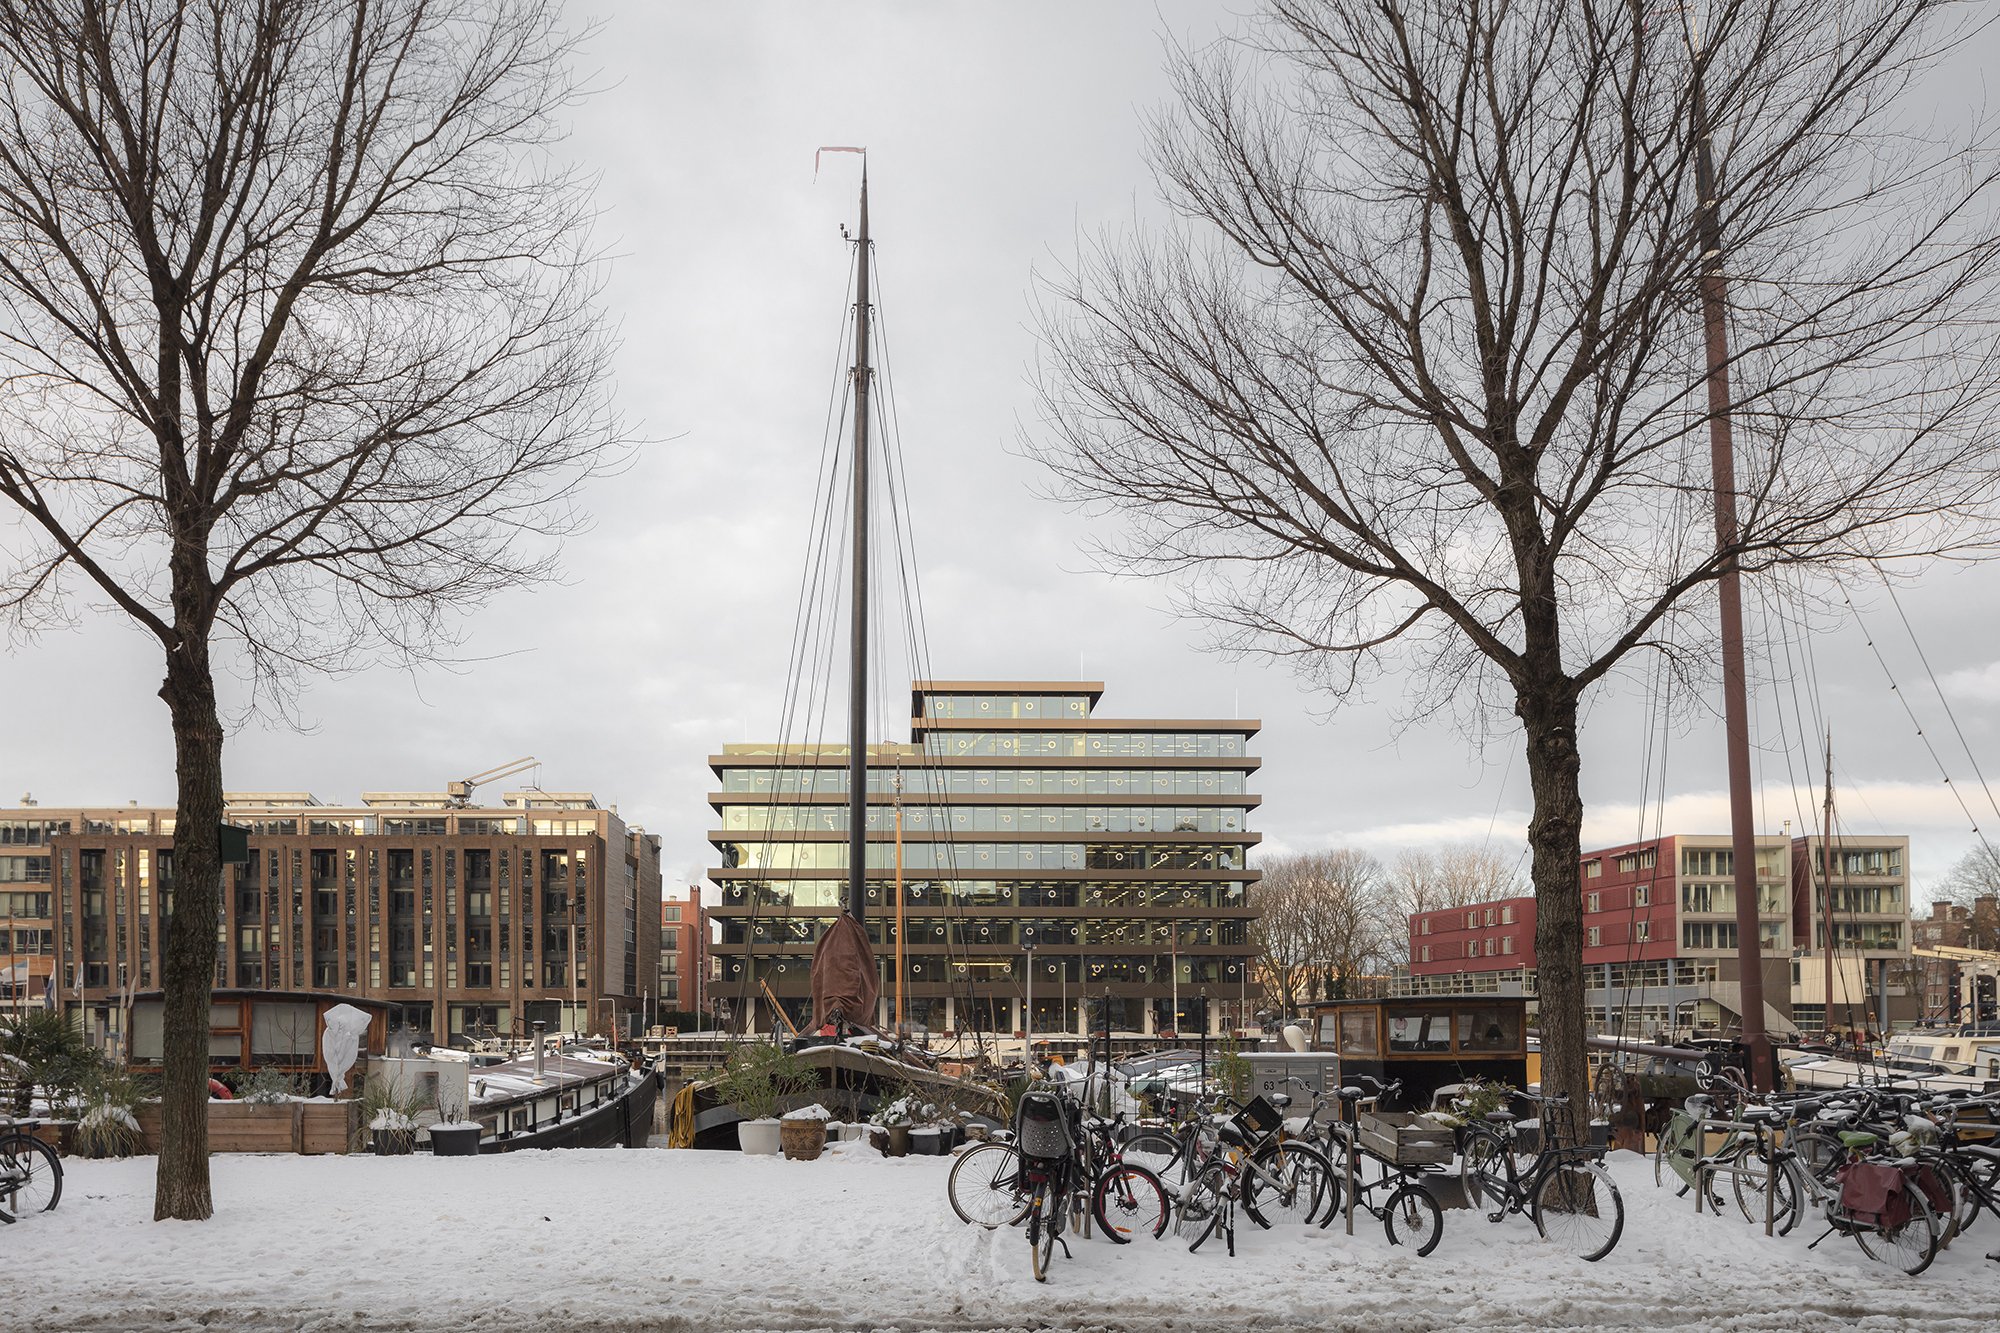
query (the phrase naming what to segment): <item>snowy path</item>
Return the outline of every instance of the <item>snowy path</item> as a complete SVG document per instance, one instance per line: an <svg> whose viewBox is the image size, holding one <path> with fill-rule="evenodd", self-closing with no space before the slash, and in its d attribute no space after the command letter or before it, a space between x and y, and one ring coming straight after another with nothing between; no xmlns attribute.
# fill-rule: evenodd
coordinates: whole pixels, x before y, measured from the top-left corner
<svg viewBox="0 0 2000 1333"><path fill-rule="evenodd" d="M1653 1187L1649 1161L1613 1154L1628 1216L1620 1248L1595 1266L1556 1253L1519 1218L1497 1226L1467 1212L1448 1212L1441 1246L1427 1259L1388 1245L1379 1226L1261 1232L1244 1219L1234 1260L1212 1243L1193 1256L1169 1238L1125 1247L1073 1238L1046 1286L1034 1284L1020 1231L985 1232L960 1224L943 1198L948 1159L883 1160L859 1144L805 1164L725 1153L658 1151L525 1153L469 1159L224 1156L213 1160L219 1217L205 1224L150 1222L153 1161L69 1162L61 1207L0 1232L12 1277L0 1324L7 1330L418 1330L660 1330L664 1333L865 1328L1187 1330L1538 1328L1990 1330L2000 1326L2000 1266L1981 1257L2000 1244L2000 1226L1989 1217L1916 1279L1867 1261L1852 1242L1836 1236L1809 1253L1810 1233L1772 1240L1734 1218L1695 1217L1691 1201Z"/></svg>

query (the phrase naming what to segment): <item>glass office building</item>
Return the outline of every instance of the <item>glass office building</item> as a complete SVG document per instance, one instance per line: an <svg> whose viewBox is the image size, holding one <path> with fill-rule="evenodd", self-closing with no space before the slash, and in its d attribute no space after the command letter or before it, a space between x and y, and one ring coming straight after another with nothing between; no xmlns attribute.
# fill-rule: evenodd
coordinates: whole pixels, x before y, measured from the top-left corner
<svg viewBox="0 0 2000 1333"><path fill-rule="evenodd" d="M908 1021L934 1032L1013 1033L1027 1029L1030 966L1035 1033L1081 1033L1101 1022L1104 1004L1115 1032L1195 1032L1204 1018L1211 1032L1251 1023L1259 995L1250 972L1250 830L1253 720L1107 719L1097 713L1101 682L913 682L910 742L870 747L865 921L883 977L882 1025L891 1022L896 990L896 879L900 860L904 927L902 974ZM767 1030L774 998L794 1027L809 1020L811 951L845 904L848 858L848 747L741 744L712 757L715 861L709 875L722 891L711 1004L726 1023Z"/></svg>

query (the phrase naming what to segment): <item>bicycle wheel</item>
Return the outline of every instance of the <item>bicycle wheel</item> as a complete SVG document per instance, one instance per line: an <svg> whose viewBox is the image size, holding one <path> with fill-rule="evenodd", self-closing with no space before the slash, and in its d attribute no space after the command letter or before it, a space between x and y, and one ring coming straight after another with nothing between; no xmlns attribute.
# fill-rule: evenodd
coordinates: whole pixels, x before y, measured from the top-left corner
<svg viewBox="0 0 2000 1333"><path fill-rule="evenodd" d="M0 1208L17 1219L29 1213L55 1209L59 1201L62 1187L62 1170L58 1156L47 1144L30 1135L15 1133L0 1139Z"/></svg>
<svg viewBox="0 0 2000 1333"><path fill-rule="evenodd" d="M1316 1226L1326 1220L1331 1200L1338 1196L1339 1188L1327 1159L1315 1150L1298 1143L1271 1145L1259 1152L1243 1173L1243 1209L1258 1226L1268 1229L1278 1224Z"/></svg>
<svg viewBox="0 0 2000 1333"><path fill-rule="evenodd" d="M1176 1236L1187 1241L1190 1253L1199 1249L1219 1225L1227 1202L1225 1173L1220 1165L1211 1165L1185 1187L1176 1214Z"/></svg>
<svg viewBox="0 0 2000 1333"><path fill-rule="evenodd" d="M948 1181L948 1195L952 1208L963 1222L990 1229L1022 1222L1033 1203L1021 1179L1019 1154L1010 1144L986 1143L963 1153L953 1166Z"/></svg>
<svg viewBox="0 0 2000 1333"><path fill-rule="evenodd" d="M1391 1243L1412 1246L1419 1257L1426 1256L1435 1248L1442 1235L1442 1214L1438 1204L1428 1190L1413 1184L1406 1184L1390 1195L1384 1209L1385 1230Z"/></svg>
<svg viewBox="0 0 2000 1333"><path fill-rule="evenodd" d="M1475 1209L1498 1211L1504 1207L1508 1197L1507 1178L1507 1149L1499 1136L1482 1129L1475 1129L1467 1135L1460 1161L1461 1182L1468 1202Z"/></svg>
<svg viewBox="0 0 2000 1333"><path fill-rule="evenodd" d="M1966 1210L1969 1203L1972 1215L1976 1217L1979 1205L1976 1198L1949 1161L1940 1155L1931 1155L1922 1159L1918 1184L1922 1188L1921 1172L1928 1171L1936 1187L1940 1187L1944 1198L1944 1207L1932 1202L1940 1230L1938 1250L1947 1249L1964 1228Z"/></svg>
<svg viewBox="0 0 2000 1333"><path fill-rule="evenodd" d="M1827 1182L1846 1160L1846 1150L1836 1137L1824 1130L1805 1128L1786 1136L1786 1146L1793 1151L1804 1169L1818 1181Z"/></svg>
<svg viewBox="0 0 2000 1333"><path fill-rule="evenodd" d="M1544 1236L1588 1262L1600 1259L1616 1246L1622 1234L1624 1215L1622 1199L1607 1170L1592 1162L1568 1160L1554 1163L1537 1184L1530 1217Z"/></svg>
<svg viewBox="0 0 2000 1333"><path fill-rule="evenodd" d="M1660 1171L1662 1165L1682 1183L1675 1196L1683 1196L1694 1183L1694 1165L1700 1154L1696 1122L1690 1117L1677 1114L1659 1138L1656 1148L1656 1184L1663 1183Z"/></svg>
<svg viewBox="0 0 2000 1333"><path fill-rule="evenodd" d="M1136 1135L1120 1147L1120 1161L1144 1167L1171 1189L1185 1183L1187 1155L1182 1141L1163 1132L1150 1130Z"/></svg>
<svg viewBox="0 0 2000 1333"><path fill-rule="evenodd" d="M1852 1231L1858 1245L1869 1258L1889 1264L1910 1275L1920 1274L1930 1265L1940 1247L1941 1229L1938 1218L1922 1191L1912 1182L1906 1192L1911 1204L1911 1215L1902 1225L1889 1228L1878 1228L1854 1225Z"/></svg>
<svg viewBox="0 0 2000 1333"><path fill-rule="evenodd" d="M1125 1244L1143 1233L1157 1239L1165 1230L1173 1214L1167 1191L1158 1177L1142 1166L1127 1163L1107 1169L1098 1179L1093 1197L1093 1213L1104 1234L1116 1243Z"/></svg>
<svg viewBox="0 0 2000 1333"><path fill-rule="evenodd" d="M1741 1170L1730 1176L1735 1203L1745 1220L1761 1226L1765 1220L1767 1180L1770 1176L1768 1151L1760 1152L1756 1143L1747 1141L1730 1163ZM1781 1165L1771 1182L1770 1201L1774 1231L1781 1235L1789 1231L1795 1219L1793 1215L1797 1199L1791 1176Z"/></svg>
<svg viewBox="0 0 2000 1333"><path fill-rule="evenodd" d="M1052 1185L1043 1197L1041 1210L1035 1221L1039 1223L1038 1233L1032 1222L1030 1233L1032 1270L1036 1281L1046 1282L1054 1248L1060 1238L1064 1221L1063 1192Z"/></svg>

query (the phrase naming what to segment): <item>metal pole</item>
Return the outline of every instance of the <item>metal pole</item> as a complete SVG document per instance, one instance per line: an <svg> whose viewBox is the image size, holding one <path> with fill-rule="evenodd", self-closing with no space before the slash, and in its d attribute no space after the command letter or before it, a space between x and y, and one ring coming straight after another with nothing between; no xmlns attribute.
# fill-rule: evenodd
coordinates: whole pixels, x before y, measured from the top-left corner
<svg viewBox="0 0 2000 1333"><path fill-rule="evenodd" d="M899 772L894 779L894 800L893 811L895 838L896 958L897 975L896 996L896 1031L899 1038L906 1036L904 1025L906 1019L905 996L905 921L904 880L901 807L902 780Z"/></svg>
<svg viewBox="0 0 2000 1333"><path fill-rule="evenodd" d="M855 315L853 521L850 667L849 866L848 911L856 922L865 924L866 828L867 791L866 744L868 666L868 454L869 398L870 252L866 165L864 154L860 201Z"/></svg>
<svg viewBox="0 0 2000 1333"><path fill-rule="evenodd" d="M1834 1020L1834 932L1831 895L1833 878L1831 831L1833 800L1831 773L1830 726L1827 735L1825 791L1822 846L1823 886L1820 907L1820 920L1825 939L1825 997L1823 1022L1826 1038L1831 1038Z"/></svg>
<svg viewBox="0 0 2000 1333"><path fill-rule="evenodd" d="M1026 995L1023 1020L1024 1044L1024 1077L1032 1080L1033 1074L1032 1044L1033 1022L1032 994L1033 974L1033 954L1034 944L1032 940L1024 944L1026 979Z"/></svg>
<svg viewBox="0 0 2000 1333"><path fill-rule="evenodd" d="M1716 544L1725 557L1718 582L1727 760L1730 788L1742 1036L1750 1055L1752 1082L1758 1092L1772 1088L1772 1056L1765 1029L1761 939L1757 899L1739 562L1731 551L1738 537L1731 421L1723 245L1699 48L1690 37L1695 59L1692 88L1701 265L1700 293L1705 334Z"/></svg>

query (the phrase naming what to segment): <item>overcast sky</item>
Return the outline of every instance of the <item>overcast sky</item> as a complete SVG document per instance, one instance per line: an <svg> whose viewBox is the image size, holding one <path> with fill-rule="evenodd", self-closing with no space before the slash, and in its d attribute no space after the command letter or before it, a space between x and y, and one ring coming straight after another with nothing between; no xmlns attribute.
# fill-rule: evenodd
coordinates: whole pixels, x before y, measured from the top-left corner
<svg viewBox="0 0 2000 1333"><path fill-rule="evenodd" d="M1088 572L1085 521L1038 498L1019 432L1032 428L1033 277L1074 254L1079 239L1159 213L1141 160L1141 116L1166 98L1162 36L1205 42L1232 23L1230 6L1098 0L1096 3L578 6L604 29L586 46L604 90L576 113L573 151L601 173L602 236L615 254L607 297L622 334L616 398L632 424L653 441L621 476L594 487L595 528L568 547L566 586L508 596L473 621L468 654L480 660L414 677L385 670L317 685L307 698L308 736L254 724L232 736L224 759L229 790L309 790L348 803L364 790L423 790L533 753L542 787L588 790L661 837L668 874L690 882L710 860L707 755L729 742L776 735L848 261L838 227L855 219L853 158L827 158L815 183L813 149L828 143L870 148L872 215L937 675L948 678L1078 678L1106 683L1099 716L1259 717L1265 851L1356 844L1382 855L1442 837L1486 840L1518 854L1529 804L1517 728L1498 731L1482 753L1443 725L1394 733L1393 682L1371 703L1325 719L1283 668L1199 651L1200 630L1163 612L1163 590ZM1991 570L1937 571L1901 595L1914 641L1878 589L1855 594L1861 614L1927 738L1919 738L1855 620L1830 625L1812 643L1820 698L1833 726L1842 821L1851 833L1908 833L1920 883L1946 868L1972 842L1971 821L1941 779L1961 784L1973 817L2000 821L1971 768L1913 644L1921 644L1979 764L2000 780L2000 650ZM158 648L108 615L92 627L18 648L6 661L9 726L0 732L0 798L30 790L44 804L171 803L175 794ZM1586 847L1640 837L1647 703L1642 681L1614 681L1591 698L1585 736ZM1719 727L1704 719L1674 733L1666 746L1665 832L1727 830ZM1757 703L1760 832L1817 815L1816 793L1794 798L1776 744L1775 694L1762 688ZM1960 116L1979 95L1976 77L1935 80L1941 115Z"/></svg>

